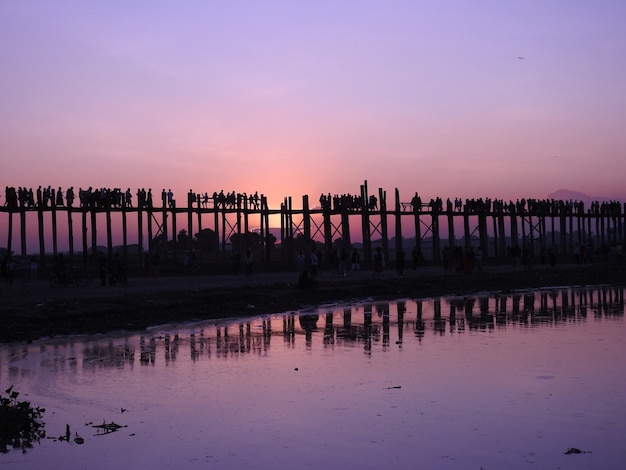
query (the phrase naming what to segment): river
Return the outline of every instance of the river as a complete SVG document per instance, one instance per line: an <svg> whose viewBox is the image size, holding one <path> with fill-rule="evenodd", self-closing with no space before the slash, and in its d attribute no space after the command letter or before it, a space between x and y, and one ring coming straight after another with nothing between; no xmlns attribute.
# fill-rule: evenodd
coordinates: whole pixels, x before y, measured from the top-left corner
<svg viewBox="0 0 626 470"><path fill-rule="evenodd" d="M47 436L31 448L0 454L0 465L14 469L215 468L294 469L300 468L427 469L623 469L626 461L626 368L624 364L624 292L622 288L604 287L557 287L544 290L481 294L473 297L398 300L322 306L314 310L238 319L159 326L144 332L43 339L30 344L0 344L0 390L13 386L21 399L43 408Z"/></svg>

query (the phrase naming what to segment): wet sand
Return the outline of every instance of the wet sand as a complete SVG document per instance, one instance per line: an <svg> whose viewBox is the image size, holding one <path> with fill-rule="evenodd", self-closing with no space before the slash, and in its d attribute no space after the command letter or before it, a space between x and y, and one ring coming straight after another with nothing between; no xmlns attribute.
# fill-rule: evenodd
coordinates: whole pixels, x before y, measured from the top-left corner
<svg viewBox="0 0 626 470"><path fill-rule="evenodd" d="M206 275L130 278L128 286L101 287L96 279L85 287L72 286L53 289L45 280L25 282L17 279L12 286L0 284L0 342L27 341L58 335L100 333L121 330L140 330L150 326L172 322L239 317L296 310L320 304L368 299L417 298L452 295L463 295L486 291L505 291L528 288L609 284L623 286L626 279L626 270L613 264L599 264L588 266L561 265L553 268L541 266L530 269L513 268L509 266L487 266L483 271L468 274L446 272L440 267L422 267L415 271L409 269L400 277L391 268L376 277L369 271L349 273L346 277L326 271L320 273L315 287L303 290L298 288L298 272L255 273L250 276Z"/></svg>

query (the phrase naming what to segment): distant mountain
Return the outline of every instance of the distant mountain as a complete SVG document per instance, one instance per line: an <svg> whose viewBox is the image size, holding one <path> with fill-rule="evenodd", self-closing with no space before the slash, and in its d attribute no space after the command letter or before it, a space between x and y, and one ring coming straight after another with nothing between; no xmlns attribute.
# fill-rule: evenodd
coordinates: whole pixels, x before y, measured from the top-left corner
<svg viewBox="0 0 626 470"><path fill-rule="evenodd" d="M608 198L601 196L591 196L581 192L564 189L560 189L551 193L547 197L548 199L565 200L583 201L587 208L592 201L607 202L615 199Z"/></svg>

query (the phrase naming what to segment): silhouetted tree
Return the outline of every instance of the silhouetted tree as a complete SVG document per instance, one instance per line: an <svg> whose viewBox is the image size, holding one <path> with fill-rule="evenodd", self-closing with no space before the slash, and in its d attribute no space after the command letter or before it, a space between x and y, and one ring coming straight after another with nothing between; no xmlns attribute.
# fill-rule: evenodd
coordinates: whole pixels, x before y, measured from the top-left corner
<svg viewBox="0 0 626 470"><path fill-rule="evenodd" d="M215 231L207 228L202 230L194 235L198 243L199 248L204 251L209 251L209 252L217 250L219 246L219 240L218 236Z"/></svg>
<svg viewBox="0 0 626 470"><path fill-rule="evenodd" d="M249 248L253 250L257 248L261 245L261 237L259 233L255 232L246 232L248 233L237 234L233 234L229 239L232 245L235 250L243 250Z"/></svg>
<svg viewBox="0 0 626 470"><path fill-rule="evenodd" d="M183 229L179 231L177 238L178 244L180 247L187 248L189 244L189 237L186 230L184 229Z"/></svg>

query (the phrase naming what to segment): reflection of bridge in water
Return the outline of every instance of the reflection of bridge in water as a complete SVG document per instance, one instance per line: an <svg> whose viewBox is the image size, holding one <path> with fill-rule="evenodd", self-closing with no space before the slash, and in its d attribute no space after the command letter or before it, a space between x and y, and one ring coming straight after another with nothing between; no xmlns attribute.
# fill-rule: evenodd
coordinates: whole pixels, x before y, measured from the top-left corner
<svg viewBox="0 0 626 470"><path fill-rule="evenodd" d="M244 355L267 356L273 343L278 340L291 347L303 341L306 348L361 347L366 354L372 354L374 350L403 346L406 335L411 335L422 343L430 332L437 336L449 334L463 334L469 331L488 331L509 326L529 328L583 321L589 317L598 318L624 315L624 288L604 286L596 287L562 288L506 293L487 293L475 296L416 300L401 300L328 307L309 312L293 313L212 324L199 324L189 333L163 333L140 336L139 345L94 342L84 348L83 368L112 367L131 367L135 365L137 348L139 353L139 365L148 366L162 360L166 363L175 362L183 355L193 361L213 359L220 360L231 360Z"/></svg>

